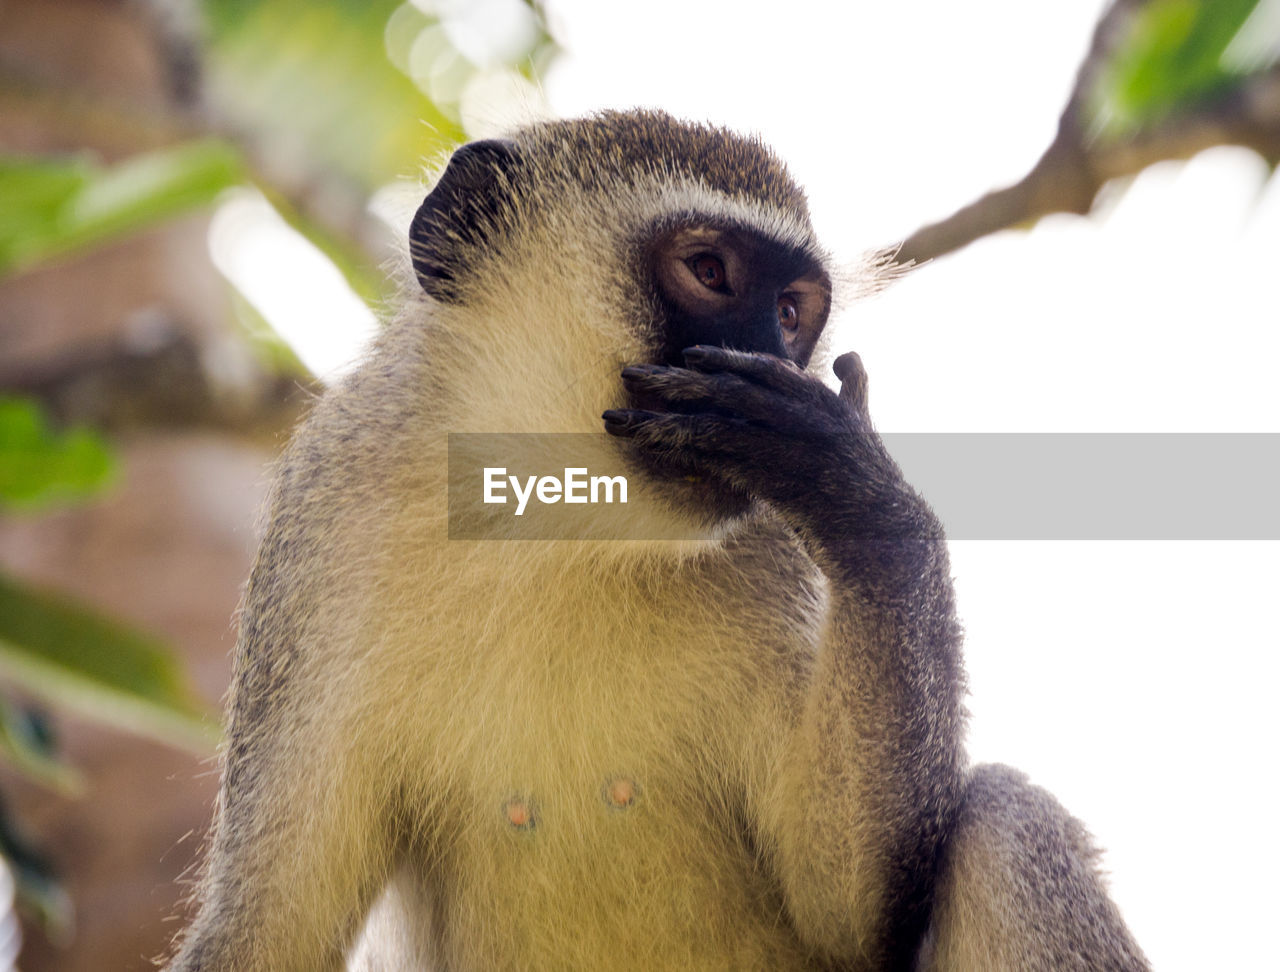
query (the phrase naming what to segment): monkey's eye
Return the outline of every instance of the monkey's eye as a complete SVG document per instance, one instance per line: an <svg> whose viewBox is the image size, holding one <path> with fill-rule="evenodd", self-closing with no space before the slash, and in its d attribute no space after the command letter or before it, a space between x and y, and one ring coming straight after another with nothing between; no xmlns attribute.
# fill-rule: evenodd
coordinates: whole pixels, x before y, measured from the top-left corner
<svg viewBox="0 0 1280 972"><path fill-rule="evenodd" d="M693 274L702 285L714 291L723 292L728 292L726 271L723 261L711 253L702 253L689 258L686 262Z"/></svg>
<svg viewBox="0 0 1280 972"><path fill-rule="evenodd" d="M799 312L796 299L789 295L784 295L777 300L777 316L779 324L784 331L793 332L799 328Z"/></svg>

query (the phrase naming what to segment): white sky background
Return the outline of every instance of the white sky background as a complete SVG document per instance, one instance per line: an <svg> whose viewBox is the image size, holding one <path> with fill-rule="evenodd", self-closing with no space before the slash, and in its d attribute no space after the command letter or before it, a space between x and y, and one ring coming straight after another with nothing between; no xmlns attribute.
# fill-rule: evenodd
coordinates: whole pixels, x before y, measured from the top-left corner
<svg viewBox="0 0 1280 972"><path fill-rule="evenodd" d="M1056 793L1104 844L1115 897L1156 969L1259 968L1277 908L1275 810L1278 555L1279 543L1055 543L966 541L951 544L972 689L970 749L975 759L1011 762ZM844 314L835 348L859 350L870 374L872 412L881 431L1280 431L1280 398L1274 378L1280 334L1275 281L1280 260L1280 185L1249 152L1219 148L1188 163L1150 169L1091 218L1059 217L988 239L922 269ZM549 0L553 29L566 49L544 89L555 114L644 104L761 133L808 188L817 229L831 248L850 262L1022 175L1049 143L1101 5L1097 0L983 0L861 4L792 0L788 3ZM321 375L338 369L371 321L357 309L337 330L340 340L307 359ZM223 245L221 264L268 265L278 282L284 262ZM315 270L301 269L292 294L317 291ZM338 303L321 301L307 320L339 319Z"/></svg>

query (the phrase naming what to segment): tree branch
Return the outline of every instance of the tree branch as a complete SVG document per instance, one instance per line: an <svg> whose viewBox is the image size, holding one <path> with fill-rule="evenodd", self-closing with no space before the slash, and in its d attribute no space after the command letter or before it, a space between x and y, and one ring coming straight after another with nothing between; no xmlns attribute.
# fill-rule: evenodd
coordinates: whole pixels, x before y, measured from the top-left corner
<svg viewBox="0 0 1280 972"><path fill-rule="evenodd" d="M1133 175L1156 161L1186 159L1208 147L1229 144L1252 148L1274 167L1280 160L1280 67L1248 77L1227 92L1209 98L1131 136L1115 140L1090 137L1084 130L1082 105L1105 58L1109 56L1124 23L1141 4L1135 0L1118 0L1099 22L1089 53L1077 75L1075 87L1059 121L1057 137L1029 172L1016 184L987 194L941 221L921 228L905 240L894 257L895 264L921 263L955 250L989 234L1059 212L1088 214L1099 190L1107 181Z"/></svg>
<svg viewBox="0 0 1280 972"><path fill-rule="evenodd" d="M122 341L86 347L41 364L0 367L0 393L11 392L33 396L62 424L86 424L111 432L131 431L141 427L166 428L206 428L273 443L299 419L310 395L297 377L272 374L258 368L241 367L234 383L213 379L201 349L191 335L172 327L144 346Z"/></svg>

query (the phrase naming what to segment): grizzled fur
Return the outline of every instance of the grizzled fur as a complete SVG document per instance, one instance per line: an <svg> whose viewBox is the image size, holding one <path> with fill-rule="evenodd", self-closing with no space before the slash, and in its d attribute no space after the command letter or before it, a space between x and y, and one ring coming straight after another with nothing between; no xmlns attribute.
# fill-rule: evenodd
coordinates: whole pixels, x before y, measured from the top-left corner
<svg viewBox="0 0 1280 972"><path fill-rule="evenodd" d="M645 111L545 124L459 150L414 220L410 249L420 284L356 373L320 401L279 463L266 533L243 605L219 807L195 920L179 943L172 970L469 969L1145 969L1145 963L1105 895L1081 828L1050 798L1005 769L965 767L959 631L941 528L884 450L867 417L865 377L855 355L838 359L839 395L793 363L727 339L671 359L659 352L670 311L646 262L655 234L709 226L802 266L818 290L832 277L797 187L759 142ZM672 523L702 531L697 541L448 541L446 523L447 432L604 432L598 448L688 472L697 483L639 476L634 489L662 498L636 535L664 536ZM688 312L690 333L719 319Z"/></svg>

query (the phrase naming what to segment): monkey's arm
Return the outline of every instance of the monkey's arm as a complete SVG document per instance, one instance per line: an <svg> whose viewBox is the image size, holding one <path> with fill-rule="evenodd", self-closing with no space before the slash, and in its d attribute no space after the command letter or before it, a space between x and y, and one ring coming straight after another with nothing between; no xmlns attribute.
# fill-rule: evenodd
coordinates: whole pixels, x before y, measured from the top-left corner
<svg viewBox="0 0 1280 972"><path fill-rule="evenodd" d="M927 922L940 847L955 815L962 784L960 640L942 531L931 511L905 482L866 418L864 374L855 355L836 362L844 385L839 396L789 363L775 357L699 346L686 352L686 369L644 365L624 370L624 381L646 401L661 401L673 411L616 410L605 414L607 430L770 503L790 525L830 580L830 604L823 644L777 780L756 797L760 832L774 859L793 922L802 936L823 954L875 968L908 968Z"/></svg>
<svg viewBox="0 0 1280 972"><path fill-rule="evenodd" d="M198 892L199 911L170 967L170 972L337 970L386 873L389 836L380 812L387 786L379 774L377 754L362 735L357 713L344 703L346 680L323 677L322 665L332 665L349 652L358 594L333 583L331 573L337 525L309 523L304 503L290 482L290 463L286 462L283 486L251 578L241 619L222 781L212 841Z"/></svg>
<svg viewBox="0 0 1280 972"><path fill-rule="evenodd" d="M1150 965L1124 923L1097 868L1098 852L1086 830L1047 792L1031 784L1023 774L1004 766L987 764L973 767L967 775L965 798L948 845L936 892L932 928L920 962L921 972L956 972L960 970L1007 970L1019 972L1149 972Z"/></svg>

